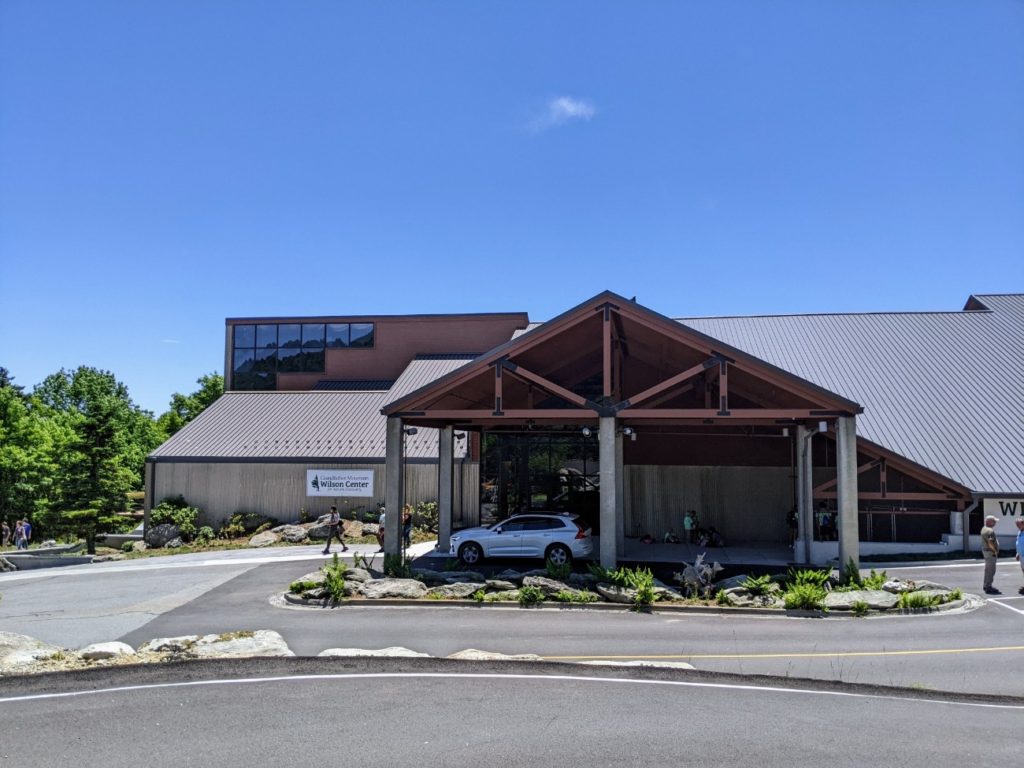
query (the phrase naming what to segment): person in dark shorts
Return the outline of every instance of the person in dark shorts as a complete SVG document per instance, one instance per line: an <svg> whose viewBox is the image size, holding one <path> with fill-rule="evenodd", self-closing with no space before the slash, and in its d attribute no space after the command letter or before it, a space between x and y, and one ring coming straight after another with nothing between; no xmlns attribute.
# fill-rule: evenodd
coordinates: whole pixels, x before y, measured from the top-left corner
<svg viewBox="0 0 1024 768"><path fill-rule="evenodd" d="M331 505L328 521L328 533L325 547L323 554L330 554L330 548L332 540L335 536L342 547L342 552L348 551L348 548L344 541L341 524L340 516L336 508L338 507Z"/></svg>

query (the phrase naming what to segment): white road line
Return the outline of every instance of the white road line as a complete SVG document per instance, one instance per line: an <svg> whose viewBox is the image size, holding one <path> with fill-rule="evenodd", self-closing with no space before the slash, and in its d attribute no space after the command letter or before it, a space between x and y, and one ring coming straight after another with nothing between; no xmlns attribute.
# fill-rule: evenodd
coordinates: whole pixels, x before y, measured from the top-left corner
<svg viewBox="0 0 1024 768"><path fill-rule="evenodd" d="M1024 611L1013 607L1007 604L1002 600L988 598L987 602L993 603L1001 606L1024 616Z"/></svg>
<svg viewBox="0 0 1024 768"><path fill-rule="evenodd" d="M1024 711L1024 705L996 704L849 692L734 684L661 680L608 678L562 675L472 673L352 673L285 676L162 683L20 696L0 698L0 704L136 691L203 686L342 680L395 678L402 679L470 679L592 682L626 685L649 685L821 696L900 701L921 703Z"/></svg>

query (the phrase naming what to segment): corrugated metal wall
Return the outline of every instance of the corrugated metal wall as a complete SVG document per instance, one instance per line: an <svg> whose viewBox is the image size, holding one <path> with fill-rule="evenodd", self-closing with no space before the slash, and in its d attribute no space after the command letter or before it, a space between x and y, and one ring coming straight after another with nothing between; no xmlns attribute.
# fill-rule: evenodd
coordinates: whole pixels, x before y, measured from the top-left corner
<svg viewBox="0 0 1024 768"><path fill-rule="evenodd" d="M169 496L183 495L189 504L203 510L203 523L218 529L233 514L240 511L259 513L282 521L299 519L302 508L310 518L325 514L334 502L347 509L375 510L379 501L384 501L385 469L384 464L268 463L205 463L159 462L154 464L154 499L156 503ZM305 495L306 469L374 469L374 497L309 497ZM479 518L478 463L456 461L454 467L456 486L454 516L458 525L477 525ZM406 502L437 501L437 464L408 464L405 469ZM458 485L460 474L462 478L461 500Z"/></svg>
<svg viewBox="0 0 1024 768"><path fill-rule="evenodd" d="M727 540L788 542L786 515L793 504L793 484L788 467L704 467L648 465L627 465L625 483L626 536L635 537L648 533L659 539L669 528L681 535L683 514L690 509L696 509L701 526L715 526Z"/></svg>

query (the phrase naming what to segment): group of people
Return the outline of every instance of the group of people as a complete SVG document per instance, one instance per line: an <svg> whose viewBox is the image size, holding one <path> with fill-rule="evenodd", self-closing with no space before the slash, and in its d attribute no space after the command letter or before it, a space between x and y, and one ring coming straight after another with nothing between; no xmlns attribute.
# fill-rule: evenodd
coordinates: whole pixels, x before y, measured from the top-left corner
<svg viewBox="0 0 1024 768"><path fill-rule="evenodd" d="M328 532L325 548L323 554L330 554L331 543L335 538L342 547L342 552L349 550L344 540L344 528L336 506L331 505L327 522ZM406 505L403 511L402 521L403 525L402 531L404 547L408 549L411 544L411 539L413 526L412 521L412 505ZM375 534L379 547L379 552L384 552L386 509L381 505L378 520L378 528Z"/></svg>
<svg viewBox="0 0 1024 768"><path fill-rule="evenodd" d="M714 526L701 527L696 510L691 509L685 513L682 524L686 543L706 547L725 547L725 542L723 536ZM669 529L664 535L663 543L683 543L673 530Z"/></svg>
<svg viewBox="0 0 1024 768"><path fill-rule="evenodd" d="M984 562L983 590L986 594L997 595L1002 593L993 584L996 571L997 560L999 553L999 544L995 529L998 518L990 514L985 519L980 533ZM1017 534L1015 544L1016 551L1015 557L1024 573L1024 517L1016 517ZM1024 596L1024 585L1017 591Z"/></svg>
<svg viewBox="0 0 1024 768"><path fill-rule="evenodd" d="M13 529L5 519L0 526L0 544L4 549L13 542L17 550L23 550L28 549L32 536L32 527L30 522L26 519L18 519Z"/></svg>

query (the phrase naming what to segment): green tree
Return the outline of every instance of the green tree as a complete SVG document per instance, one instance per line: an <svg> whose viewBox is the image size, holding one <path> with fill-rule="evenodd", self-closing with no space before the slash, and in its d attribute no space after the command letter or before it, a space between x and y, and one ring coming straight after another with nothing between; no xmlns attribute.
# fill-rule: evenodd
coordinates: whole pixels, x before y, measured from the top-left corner
<svg viewBox="0 0 1024 768"><path fill-rule="evenodd" d="M187 395L174 393L171 398L170 409L159 417L157 424L168 438L197 416L223 394L224 388L224 378L218 373L209 373L196 380L200 387L197 391Z"/></svg>
<svg viewBox="0 0 1024 768"><path fill-rule="evenodd" d="M69 430L70 438L57 457L59 467L56 505L61 510L94 510L103 515L125 509L127 492L141 487L145 457L162 439L151 413L137 407L130 399L127 388L108 372L83 366L72 372L63 370L46 378L32 393L43 407L50 409L57 426Z"/></svg>
<svg viewBox="0 0 1024 768"><path fill-rule="evenodd" d="M0 519L6 519L10 522L19 518L32 516L46 510L52 500L54 481L58 471L56 459L62 445L67 443L69 436L48 418L40 404L21 394L15 387L1 386L0 391Z"/></svg>

